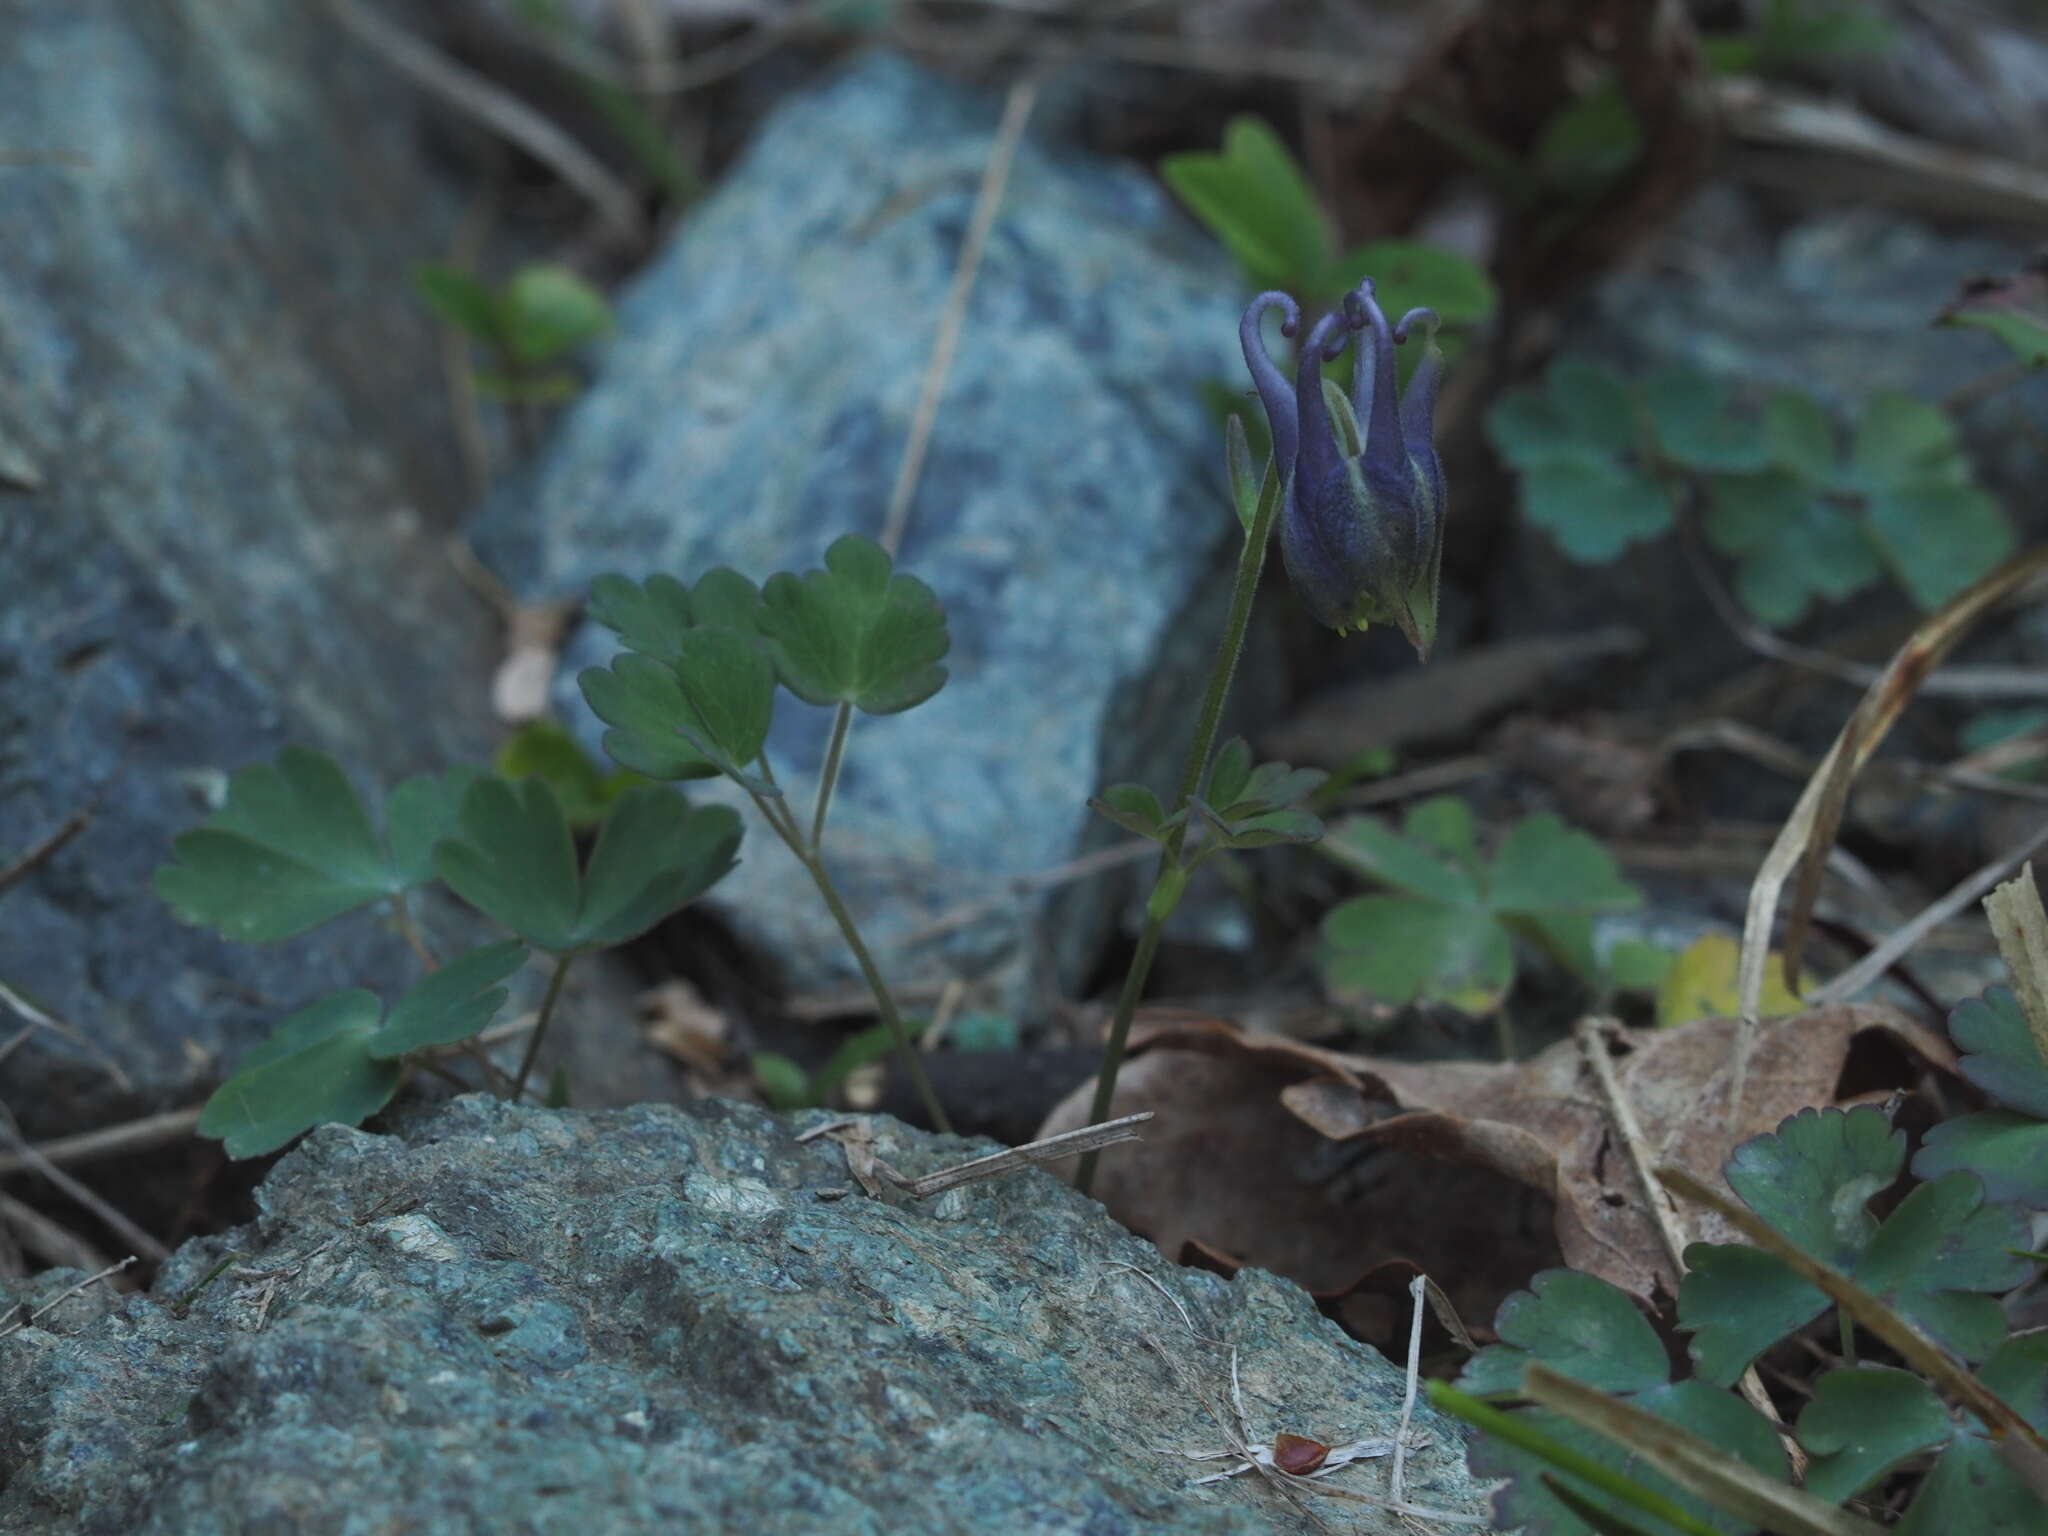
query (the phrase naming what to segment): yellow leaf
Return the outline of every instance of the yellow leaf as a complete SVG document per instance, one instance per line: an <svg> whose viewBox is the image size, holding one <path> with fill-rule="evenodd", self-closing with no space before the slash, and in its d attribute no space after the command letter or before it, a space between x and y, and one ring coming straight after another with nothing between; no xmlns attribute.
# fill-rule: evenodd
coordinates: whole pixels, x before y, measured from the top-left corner
<svg viewBox="0 0 2048 1536"><path fill-rule="evenodd" d="M1656 999L1656 1024L1667 1029L1702 1018L1733 1017L1738 1011L1737 973L1739 954L1738 940L1727 934L1713 933L1702 936L1677 957L1658 989ZM1768 959L1758 1015L1763 1019L1798 1014L1805 1006L1786 983L1783 953L1773 950ZM1811 977L1803 977L1803 985L1811 987Z"/></svg>

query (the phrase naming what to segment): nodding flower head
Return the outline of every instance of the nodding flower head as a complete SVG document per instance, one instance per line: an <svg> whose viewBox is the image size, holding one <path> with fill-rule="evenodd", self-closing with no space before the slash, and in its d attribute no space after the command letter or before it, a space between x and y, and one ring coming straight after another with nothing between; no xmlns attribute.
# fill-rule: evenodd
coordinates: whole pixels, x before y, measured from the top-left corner
<svg viewBox="0 0 2048 1536"><path fill-rule="evenodd" d="M1266 308L1283 309L1283 335L1299 331L1300 311L1287 295L1271 291L1254 298L1239 327L1244 353L1269 421L1277 472L1285 488L1281 514L1281 549L1290 581L1314 618L1342 633L1375 622L1393 623L1426 660L1435 636L1445 494L1441 467L1433 442L1433 413L1442 357L1434 339L1438 317L1429 309L1414 309L1390 327L1368 278L1308 332L1292 384L1265 350L1258 326ZM1403 398L1397 395L1394 350L1420 325L1426 345ZM1352 396L1323 379L1323 364L1336 358L1356 339Z"/></svg>

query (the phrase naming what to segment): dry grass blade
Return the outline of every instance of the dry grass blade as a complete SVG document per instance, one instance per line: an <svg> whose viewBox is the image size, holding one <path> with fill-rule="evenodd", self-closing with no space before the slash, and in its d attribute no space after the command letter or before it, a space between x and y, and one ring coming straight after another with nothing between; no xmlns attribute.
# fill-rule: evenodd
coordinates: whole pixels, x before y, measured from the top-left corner
<svg viewBox="0 0 2048 1536"><path fill-rule="evenodd" d="M1534 1362L1526 1367L1521 1390L1529 1399L1624 1446L1661 1474L1719 1509L1784 1536L1878 1536L1883 1528L1762 1472L1675 1424Z"/></svg>
<svg viewBox="0 0 2048 1536"><path fill-rule="evenodd" d="M2019 848L1971 874L1888 937L1854 965L1814 993L1808 1001L1817 1007L1849 998L1878 979L1928 933L1960 912L2002 877L2048 843L2048 825L2043 825ZM2048 1057L2048 1036L2036 1028L2036 1037ZM2043 946L2048 948L2048 930L2042 933ZM1984 898L1988 908L1992 898Z"/></svg>
<svg viewBox="0 0 2048 1536"><path fill-rule="evenodd" d="M619 237L636 244L645 232L645 222L633 191L553 122L488 79L452 59L357 0L328 0L329 9L347 30L399 72L533 156L584 196Z"/></svg>
<svg viewBox="0 0 2048 1536"><path fill-rule="evenodd" d="M2017 1438L2029 1444L2039 1456L2048 1457L2048 1443L2018 1412L1987 1388L1915 1325L1843 1273L1816 1260L1786 1240L1741 1203L1719 1193L1679 1168L1660 1167L1657 1175L1669 1189L1720 1214L1752 1244L1772 1254L1801 1277L1830 1297L1850 1318L1896 1350L1906 1363L1983 1421L1999 1438Z"/></svg>
<svg viewBox="0 0 2048 1536"><path fill-rule="evenodd" d="M1059 1160L1120 1143L1138 1140L1137 1127L1154 1118L1149 1110L1067 1132L966 1162L917 1178L897 1178L900 1187L916 1198L922 1199L963 1184L1002 1175L1029 1166Z"/></svg>
<svg viewBox="0 0 2048 1536"><path fill-rule="evenodd" d="M1749 896L1738 973L1740 1027L1734 1056L1730 1115L1740 1114L1750 1052L1754 1043L1773 923L1785 883L1799 866L1824 860L1834 838L1828 807L1838 809L1851 784L1926 678L1975 624L2000 602L2048 569L2048 547L2037 547L1998 569L1927 618L1903 644L1868 691L1808 783L1756 876ZM1808 912L1795 911L1787 924L1794 931L1804 928Z"/></svg>
<svg viewBox="0 0 2048 1536"><path fill-rule="evenodd" d="M1984 901L1984 905L2037 1049L2048 1060L2048 918L2029 863L2011 881L1997 887Z"/></svg>

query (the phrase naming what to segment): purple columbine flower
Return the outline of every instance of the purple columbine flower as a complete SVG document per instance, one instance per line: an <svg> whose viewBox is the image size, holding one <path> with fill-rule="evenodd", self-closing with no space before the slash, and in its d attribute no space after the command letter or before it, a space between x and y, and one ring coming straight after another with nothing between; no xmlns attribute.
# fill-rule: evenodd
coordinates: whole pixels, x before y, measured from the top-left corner
<svg viewBox="0 0 2048 1536"><path fill-rule="evenodd" d="M1314 326L1303 344L1293 385L1265 350L1258 326L1267 307L1283 308L1283 335L1296 335L1301 315L1293 300L1281 292L1265 292L1253 300L1240 325L1241 343L1270 425L1277 474L1282 477L1281 544L1289 579L1314 618L1342 633L1375 622L1392 622L1426 660L1435 635L1445 493L1441 467L1433 442L1433 413L1441 364L1434 311L1415 308L1390 327L1368 279ZM1411 376L1405 398L1398 398L1393 350L1419 322L1424 328L1426 351ZM1356 338L1353 397L1323 379L1322 364L1337 357Z"/></svg>

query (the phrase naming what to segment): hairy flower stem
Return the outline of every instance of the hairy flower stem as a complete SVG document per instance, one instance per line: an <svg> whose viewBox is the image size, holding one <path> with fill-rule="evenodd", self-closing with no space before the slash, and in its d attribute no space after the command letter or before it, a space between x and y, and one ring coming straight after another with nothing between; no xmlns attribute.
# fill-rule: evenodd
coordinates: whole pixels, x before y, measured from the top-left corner
<svg viewBox="0 0 2048 1536"><path fill-rule="evenodd" d="M858 966L922 1104L935 1130L952 1135L952 1126L932 1086L891 993L823 863L815 842L806 842L790 810L775 797L750 791L758 810L810 876ZM821 782L820 809L813 826L821 830L827 787ZM835 722L834 747L842 745L844 732ZM759 763L764 778L773 781L764 757Z"/></svg>
<svg viewBox="0 0 2048 1536"><path fill-rule="evenodd" d="M575 953L571 951L559 955L536 1021L511 1089L510 1097L515 1103L522 1098Z"/></svg>
<svg viewBox="0 0 2048 1536"><path fill-rule="evenodd" d="M1185 812L1207 773L1226 700L1242 650L1281 497L1265 497L1246 537L1221 641L1215 655L1170 815ZM1098 1123L1108 1118L1129 1032L1167 921L1185 889L1187 874L1180 862L1189 823L1185 819L1176 825L1164 844L1136 950L1122 986L1099 1070L1089 1123ZM1084 1194L1090 1190L1099 1153L1085 1153L1076 1174L1076 1187Z"/></svg>

